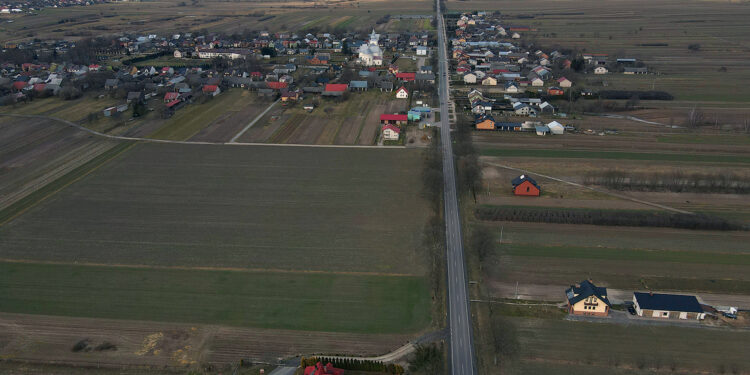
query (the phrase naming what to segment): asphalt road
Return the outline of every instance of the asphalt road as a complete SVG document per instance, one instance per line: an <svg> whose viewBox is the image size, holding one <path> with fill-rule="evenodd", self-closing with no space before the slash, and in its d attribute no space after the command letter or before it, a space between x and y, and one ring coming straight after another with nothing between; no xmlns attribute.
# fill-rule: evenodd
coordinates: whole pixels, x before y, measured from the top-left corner
<svg viewBox="0 0 750 375"><path fill-rule="evenodd" d="M467 286L467 279L462 240L461 227L457 196L455 167L450 132L450 124L448 107L449 93L447 76L448 68L446 49L445 27L440 7L439 0L436 0L437 7L438 41L439 54L438 58L440 90L439 89L441 116L441 136L443 160L445 214L446 226L448 303L450 342L450 357L451 375L476 374L476 369L474 359L472 329Z"/></svg>

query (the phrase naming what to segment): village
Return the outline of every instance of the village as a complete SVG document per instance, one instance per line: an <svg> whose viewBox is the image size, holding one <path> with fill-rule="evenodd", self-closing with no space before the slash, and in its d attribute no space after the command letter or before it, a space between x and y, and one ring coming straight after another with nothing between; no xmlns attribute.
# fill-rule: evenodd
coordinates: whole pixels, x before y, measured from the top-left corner
<svg viewBox="0 0 750 375"><path fill-rule="evenodd" d="M298 34L258 32L252 39L230 40L214 36L195 36L189 33L160 37L154 34L88 42L71 42L6 44L5 53L17 57L18 64L3 63L0 84L5 95L1 99L4 106L15 105L33 106L42 98L57 97L72 101L88 95L115 100L109 105L88 116L92 118L138 118L154 111L163 119L168 119L192 104L220 98L228 90L251 90L269 108L279 100L282 108L272 112L270 121L275 121L287 111L302 108L308 115L316 112L321 104L329 103L328 111L357 96L372 92L368 99L378 98L384 105L376 118L380 126L375 134L368 134L373 124L368 123L367 143L385 145L405 145L407 124L418 129L411 141L426 140L425 128L437 125L432 106L435 102L435 75L432 71L433 56L429 52L435 41L426 33L402 33L379 35L374 30L368 35ZM20 62L29 54L47 57L52 62ZM73 60L88 63L74 64Z"/></svg>

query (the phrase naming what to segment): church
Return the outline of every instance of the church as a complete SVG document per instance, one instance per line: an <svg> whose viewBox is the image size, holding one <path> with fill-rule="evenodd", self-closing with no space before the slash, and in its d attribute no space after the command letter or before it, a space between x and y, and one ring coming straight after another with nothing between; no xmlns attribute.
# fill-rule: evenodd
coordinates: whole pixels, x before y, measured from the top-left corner
<svg viewBox="0 0 750 375"><path fill-rule="evenodd" d="M359 51L359 59L360 63L366 66L382 66L383 62L383 53L378 43L380 35L375 33L375 30L373 29L368 43L360 46Z"/></svg>

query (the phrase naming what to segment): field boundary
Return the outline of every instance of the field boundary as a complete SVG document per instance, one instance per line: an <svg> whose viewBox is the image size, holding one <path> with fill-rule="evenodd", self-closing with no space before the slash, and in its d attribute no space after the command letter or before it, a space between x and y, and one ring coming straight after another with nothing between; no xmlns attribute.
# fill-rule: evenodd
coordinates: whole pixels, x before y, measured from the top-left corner
<svg viewBox="0 0 750 375"><path fill-rule="evenodd" d="M32 264L70 266L95 267L142 269L200 271L217 271L255 273L278 273L301 274L323 274L340 275L363 276L405 277L422 277L418 274L391 273L383 272L342 271L304 270L298 270L271 268L251 268L229 267L182 266L161 266L134 264L116 264L85 262L74 262L76 263L57 261L42 261L22 259L18 259L0 258L0 263Z"/></svg>

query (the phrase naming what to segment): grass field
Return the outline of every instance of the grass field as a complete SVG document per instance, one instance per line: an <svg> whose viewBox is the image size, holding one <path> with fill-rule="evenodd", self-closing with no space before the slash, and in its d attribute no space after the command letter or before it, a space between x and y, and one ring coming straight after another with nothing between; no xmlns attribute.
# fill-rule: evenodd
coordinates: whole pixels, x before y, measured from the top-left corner
<svg viewBox="0 0 750 375"><path fill-rule="evenodd" d="M4 311L163 320L186 303L201 301L202 308L186 312L178 320L189 322L214 322L260 327L340 331L418 332L429 324L430 301L425 276L426 265L419 252L421 230L427 216L425 203L418 199L420 152L407 150L373 150L163 145L141 144L0 228L0 258L29 262L30 266L12 265L21 279L8 272L2 299L24 298L28 303L3 304ZM133 285L117 297L131 305L115 310L98 303L99 296L115 293L114 285ZM106 265L161 266L201 270L166 270L114 269ZM82 288L75 274L87 274L85 281L113 277L110 281ZM73 301L66 310L54 303L43 303L56 294ZM402 290L405 305L396 307L398 297L384 291ZM251 305L256 305L256 321L245 315ZM317 320L302 318L315 309L321 314ZM72 268L71 263L90 264L90 268ZM20 279L35 280L33 284L18 285ZM369 310L373 315L362 315L359 309ZM262 274L255 270L278 270ZM37 263L60 262L51 266ZM407 315L394 312L402 308Z"/></svg>
<svg viewBox="0 0 750 375"><path fill-rule="evenodd" d="M0 263L0 310L6 312L69 316L212 324L317 331L339 331L361 333L398 333L417 332L429 324L430 314L429 294L425 293L426 281L419 276L397 277L369 275L321 274L165 269L40 264Z"/></svg>

